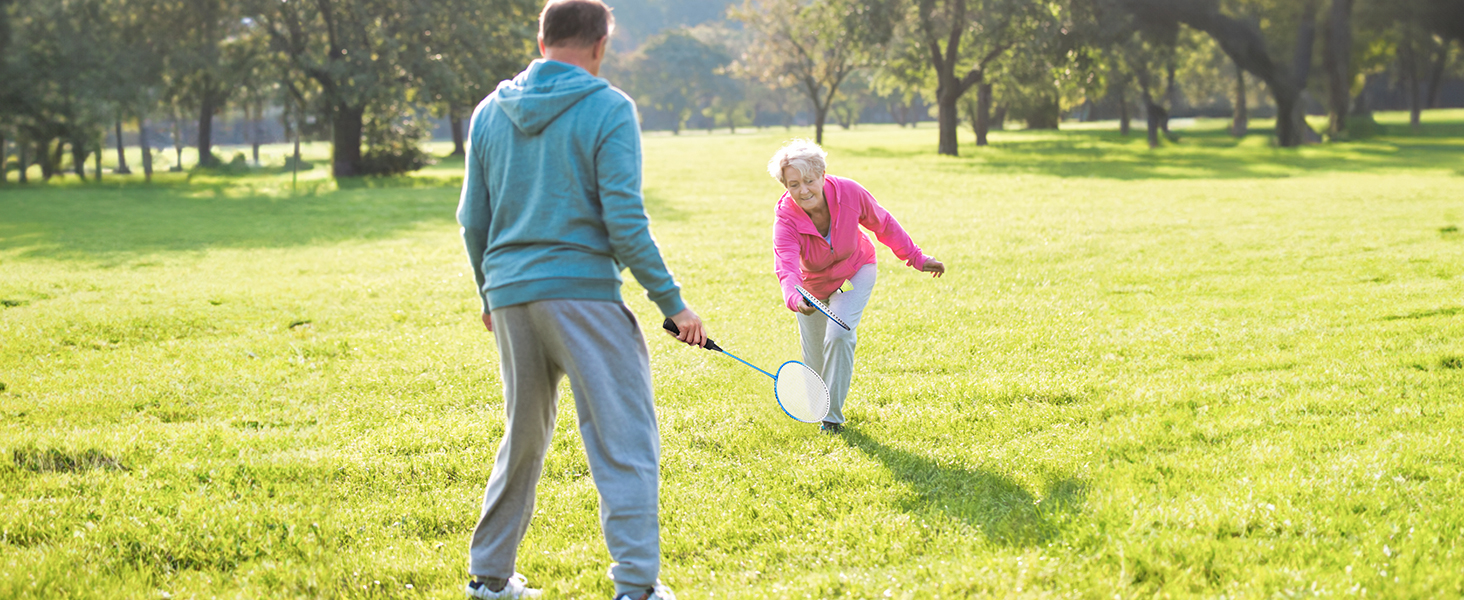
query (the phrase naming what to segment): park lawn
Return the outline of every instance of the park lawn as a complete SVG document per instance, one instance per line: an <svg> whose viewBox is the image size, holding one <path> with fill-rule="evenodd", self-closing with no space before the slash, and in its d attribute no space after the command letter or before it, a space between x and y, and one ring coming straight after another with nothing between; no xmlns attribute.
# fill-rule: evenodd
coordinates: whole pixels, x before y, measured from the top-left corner
<svg viewBox="0 0 1464 600"><path fill-rule="evenodd" d="M1428 111L1422 133L1407 132L1405 116L1381 115L1386 135L1334 145L1275 150L1261 129L1240 141L1223 134L1223 121L1196 121L1157 151L1108 129L995 133L988 149L963 144L961 158L934 156L934 128L827 130L830 172L860 180L950 272L941 280L921 276L880 249L879 286L864 318L846 432L835 438L781 416L766 378L726 357L677 345L657 331L660 317L633 281L624 290L649 339L661 421L663 577L684 598L1246 597L1460 597L1464 586L1464 232L1464 111ZM278 167L246 175L170 174L151 187L123 177L0 190L0 598L459 597L467 546L502 425L496 349L478 322L479 307L453 218L461 160L446 159L416 175L334 184L318 165L296 184ZM767 368L797 357L797 334L770 270L771 206L780 190L764 166L780 142L808 130L646 136L646 198L655 233L690 302L726 349ZM567 396L518 569L556 598L609 597L594 491Z"/></svg>

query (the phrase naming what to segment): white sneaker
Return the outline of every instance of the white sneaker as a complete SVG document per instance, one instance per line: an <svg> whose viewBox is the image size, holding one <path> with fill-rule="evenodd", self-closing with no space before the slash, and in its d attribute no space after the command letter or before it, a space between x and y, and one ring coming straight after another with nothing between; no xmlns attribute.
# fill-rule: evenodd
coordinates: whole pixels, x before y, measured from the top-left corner
<svg viewBox="0 0 1464 600"><path fill-rule="evenodd" d="M638 594L626 593L618 596L613 600L675 600L675 593L658 579L654 587Z"/></svg>
<svg viewBox="0 0 1464 600"><path fill-rule="evenodd" d="M527 598L538 598L542 596L542 590L527 587L526 577L519 573L515 573L512 577L508 579L504 588L497 592L491 591L487 585L475 580L468 583L466 589L467 598L489 600L505 600Z"/></svg>

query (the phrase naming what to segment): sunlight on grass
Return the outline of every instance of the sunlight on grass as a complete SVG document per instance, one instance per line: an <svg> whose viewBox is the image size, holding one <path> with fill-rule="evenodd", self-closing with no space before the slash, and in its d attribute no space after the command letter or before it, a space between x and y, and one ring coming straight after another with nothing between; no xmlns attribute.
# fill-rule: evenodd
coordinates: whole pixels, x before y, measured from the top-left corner
<svg viewBox="0 0 1464 600"><path fill-rule="evenodd" d="M661 318L633 281L624 290L650 341L663 441L663 577L684 598L1246 597L1448 597L1463 594L1464 489L1464 360L1463 111L1429 111L1417 136L1394 114L1379 114L1385 136L1291 150L1273 149L1263 128L1237 141L1218 119L1189 122L1158 150L1099 126L1059 132L999 131L983 149L963 130L961 157L934 156L934 127L828 129L830 172L860 180L951 273L938 281L911 271L880 249L879 286L865 316L845 435L833 438L780 415L765 377L721 356L680 346L656 330ZM321 161L296 184L276 166L245 174L169 174L150 187L131 177L0 189L0 519L0 597L457 597L465 575L465 547L502 429L496 352L482 325L453 214L463 162L436 145L437 165L408 176L333 183ZM781 142L811 130L647 136L645 194L655 233L687 295L721 345L762 366L798 357L797 333L771 273L772 206L780 191L763 166ZM608 598L594 488L566 398L518 569L558 598Z"/></svg>

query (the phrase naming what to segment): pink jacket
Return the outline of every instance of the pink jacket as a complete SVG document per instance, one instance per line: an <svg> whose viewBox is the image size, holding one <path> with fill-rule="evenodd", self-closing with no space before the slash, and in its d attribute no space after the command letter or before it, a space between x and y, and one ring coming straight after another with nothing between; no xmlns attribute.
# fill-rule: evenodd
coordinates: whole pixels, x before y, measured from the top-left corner
<svg viewBox="0 0 1464 600"><path fill-rule="evenodd" d="M859 224L869 230L900 259L919 271L923 267L927 258L891 214L880 206L869 192L853 180L827 175L823 190L831 215L830 240L826 241L818 232L811 219L785 191L775 207L774 240L775 268L788 308L796 311L801 297L794 288L801 285L818 298L827 298L862 267L876 262L873 244L859 229Z"/></svg>

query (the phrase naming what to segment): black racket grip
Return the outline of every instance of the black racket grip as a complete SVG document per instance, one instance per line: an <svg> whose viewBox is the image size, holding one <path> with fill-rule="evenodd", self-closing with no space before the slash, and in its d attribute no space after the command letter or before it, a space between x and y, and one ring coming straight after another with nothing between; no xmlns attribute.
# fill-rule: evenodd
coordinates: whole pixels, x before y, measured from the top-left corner
<svg viewBox="0 0 1464 600"><path fill-rule="evenodd" d="M680 333L679 329L672 320L671 318L666 318L663 323L663 328L673 335L679 335ZM723 351L716 343L709 338L707 338L704 348L717 351Z"/></svg>

